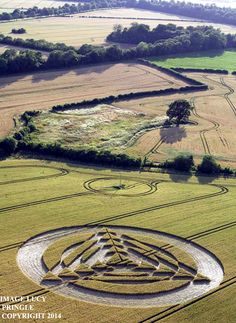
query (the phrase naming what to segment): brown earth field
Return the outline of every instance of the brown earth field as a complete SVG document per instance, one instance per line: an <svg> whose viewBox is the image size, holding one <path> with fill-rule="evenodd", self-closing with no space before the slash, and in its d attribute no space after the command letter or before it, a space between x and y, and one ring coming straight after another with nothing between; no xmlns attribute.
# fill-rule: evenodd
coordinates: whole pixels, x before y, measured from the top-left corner
<svg viewBox="0 0 236 323"><path fill-rule="evenodd" d="M188 125L172 128L165 128L152 130L147 132L138 139L127 151L142 156L146 156L151 160L155 162L162 161L175 156L181 152L187 152L193 154L198 161L204 154L211 154L224 164L235 166L236 160L235 131L236 123L236 97L235 93L236 83L236 79L231 75L227 76L211 75L195 73L187 75L209 85L209 91L172 95L155 98L155 97L117 103L116 106L153 114L154 113L158 116L165 115L168 104L176 99L184 98L190 100L194 107L193 113L191 117L192 125Z"/></svg>
<svg viewBox="0 0 236 323"><path fill-rule="evenodd" d="M178 80L155 69L134 63L123 63L113 65L109 64L69 70L59 70L48 72L43 72L27 75L8 76L0 79L0 136L7 135L13 126L13 118L27 110L49 109L54 105L67 103L78 102L83 100L134 92L157 90L169 88L178 88L187 85L182 81Z"/></svg>

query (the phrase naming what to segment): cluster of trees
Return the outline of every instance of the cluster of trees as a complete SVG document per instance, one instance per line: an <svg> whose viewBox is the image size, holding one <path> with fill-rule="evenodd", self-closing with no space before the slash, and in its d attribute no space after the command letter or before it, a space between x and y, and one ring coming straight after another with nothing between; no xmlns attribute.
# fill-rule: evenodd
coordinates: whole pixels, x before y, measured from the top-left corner
<svg viewBox="0 0 236 323"><path fill-rule="evenodd" d="M76 51L76 49L72 46L67 46L66 44L62 43L54 43L43 40L27 39L25 40L21 38L13 38L9 36L5 36L2 34L0 34L0 43L18 47L23 47L29 49L40 50L50 52L56 50L65 51L69 50L73 50Z"/></svg>
<svg viewBox="0 0 236 323"><path fill-rule="evenodd" d="M22 34L26 33L26 29L22 28L17 29L13 28L11 32L11 33L16 34Z"/></svg>
<svg viewBox="0 0 236 323"><path fill-rule="evenodd" d="M236 25L236 9L224 7L218 7L214 4L210 5L199 4L195 3L180 1L147 0L138 0L140 1L132 0L126 1L131 7L144 9L154 11L161 12L190 17L212 21L218 23L220 23Z"/></svg>
<svg viewBox="0 0 236 323"><path fill-rule="evenodd" d="M50 7L39 8L35 6L32 8L22 10L20 9L15 9L12 13L4 12L0 14L0 20L7 20L27 18L36 17L59 16L64 16L88 11L105 8L125 7L127 1L117 0L111 0L107 1L101 0L95 0L93 1L72 1L74 2L78 2L78 4L71 4L71 5L67 3L62 6L56 8Z"/></svg>
<svg viewBox="0 0 236 323"><path fill-rule="evenodd" d="M20 73L23 72L37 70L41 68L45 63L45 61L43 57L41 52L37 52L28 50L19 52L14 49L9 49L0 55L0 74Z"/></svg>
<svg viewBox="0 0 236 323"><path fill-rule="evenodd" d="M236 46L236 36L228 35L223 34L219 29L216 29L211 26L189 26L185 28L181 26L177 26L174 24L160 24L156 27L152 29L146 24L140 24L135 22L129 27L122 27L122 25L115 25L112 33L107 36L108 41L123 43L139 44L142 42L146 44L149 43L158 45L169 40L167 44L171 47L172 42L178 42L181 49L182 46L182 51L206 50L213 49L222 49L228 47L232 47Z"/></svg>
<svg viewBox="0 0 236 323"><path fill-rule="evenodd" d="M236 175L236 171L228 167L221 167L221 165L217 163L213 156L209 155L204 155L200 164L196 166L192 155L186 155L182 154L177 156L172 160L168 160L158 166L161 168L173 169L179 171L187 172L196 171L197 174L212 175L218 175L222 174L230 176L231 175Z"/></svg>

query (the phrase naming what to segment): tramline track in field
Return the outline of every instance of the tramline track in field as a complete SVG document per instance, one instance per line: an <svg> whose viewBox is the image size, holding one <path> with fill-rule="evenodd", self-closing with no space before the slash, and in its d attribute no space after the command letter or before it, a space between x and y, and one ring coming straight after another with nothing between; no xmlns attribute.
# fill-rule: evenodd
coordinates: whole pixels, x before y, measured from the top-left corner
<svg viewBox="0 0 236 323"><path fill-rule="evenodd" d="M69 174L69 170L68 170L64 168L58 168L58 167L39 165L41 166L35 165L24 165L20 166L4 166L0 167L0 171L2 169L24 168L42 168L53 169L58 170L58 174L45 175L33 177L19 179L15 180L11 180L2 182L0 180L0 185L12 184L30 181L37 180L49 179L64 176Z"/></svg>
<svg viewBox="0 0 236 323"><path fill-rule="evenodd" d="M32 206L48 203L55 202L67 199L94 194L93 192L77 192L79 193L67 194L69 195L60 196L52 198L35 201L27 203L20 204L2 208L0 208L0 213L1 213L18 209L20 209Z"/></svg>
<svg viewBox="0 0 236 323"><path fill-rule="evenodd" d="M212 124L213 125L212 127L201 130L200 131L200 137L203 147L205 154L211 154L210 148L206 138L206 133L215 130L223 146L229 148L228 142L227 141L219 131L220 125L219 123L211 119L203 117L200 115L198 113L196 109L195 103L195 99L194 97L191 101L191 102L193 106L193 115L198 118L206 121Z"/></svg>
<svg viewBox="0 0 236 323"><path fill-rule="evenodd" d="M138 322L140 323L152 323L156 322L161 321L161 320L173 315L178 312L202 300L212 295L221 291L230 286L235 284L236 282L236 276L234 276L222 282L219 287L205 295L202 296L184 305L175 305L170 307L163 311L153 315L141 321Z"/></svg>
<svg viewBox="0 0 236 323"><path fill-rule="evenodd" d="M230 87L230 86L226 84L223 77L220 78L220 83L230 91L228 92L224 95L224 96L229 105L233 112L236 117L236 108L234 104L232 102L229 97L230 95L234 94L234 89Z"/></svg>
<svg viewBox="0 0 236 323"><path fill-rule="evenodd" d="M211 185L220 189L218 192L204 195L196 197L178 201L166 203L164 204L158 205L151 207L125 213L109 217L104 219L100 221L94 221L87 224L89 225L93 225L97 224L97 225L106 223L111 221L123 219L129 217L138 215L152 211L156 211L157 210L175 206L189 203L197 201L211 198L226 194L228 193L228 189L226 187L218 185L211 184Z"/></svg>

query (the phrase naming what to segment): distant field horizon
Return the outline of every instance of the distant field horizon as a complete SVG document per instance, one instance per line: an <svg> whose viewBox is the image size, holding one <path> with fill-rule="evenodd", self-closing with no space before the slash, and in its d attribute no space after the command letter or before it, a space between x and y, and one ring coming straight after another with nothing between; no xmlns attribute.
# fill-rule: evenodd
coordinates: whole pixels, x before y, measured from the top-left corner
<svg viewBox="0 0 236 323"><path fill-rule="evenodd" d="M52 42L62 42L68 45L78 47L86 43L94 45L108 45L106 38L113 30L114 25L120 24L124 27L128 27L134 22L147 24L152 28L156 27L159 24L164 24L173 23L178 26L186 27L191 25L195 27L203 25L208 25L215 28L219 28L225 33L236 33L236 26L206 22L196 21L197 19L145 10L131 9L120 8L120 9L97 10L73 15L66 17L55 17L23 19L20 20L1 23L1 32L6 36L12 36L11 31L14 28L22 28L26 29L26 33L21 35L16 36L23 39L33 39L37 40L42 39Z"/></svg>

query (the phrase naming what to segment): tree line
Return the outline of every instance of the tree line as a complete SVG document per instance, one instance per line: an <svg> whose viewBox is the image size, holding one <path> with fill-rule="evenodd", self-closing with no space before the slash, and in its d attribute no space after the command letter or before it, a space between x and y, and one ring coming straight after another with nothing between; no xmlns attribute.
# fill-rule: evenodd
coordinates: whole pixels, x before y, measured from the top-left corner
<svg viewBox="0 0 236 323"><path fill-rule="evenodd" d="M24 9L16 9L12 12L4 12L0 14L0 20L8 20L39 17L58 16L65 16L79 13L98 9L105 8L125 7L127 1L117 0L111 0L107 1L101 0L95 0L93 1L78 1L78 4L71 4L71 5L67 3L62 6L56 7L58 8L53 7L49 7L39 8L36 5L32 8ZM76 0L72 2L77 2Z"/></svg>
<svg viewBox="0 0 236 323"><path fill-rule="evenodd" d="M61 68L85 66L91 64L118 62L118 61L167 55L176 54L206 49L220 49L230 47L236 47L236 39L235 35L225 35L218 30L208 26L201 27L189 27L183 30L185 34L171 38L161 40L154 43L150 43L140 42L137 46L127 49L123 49L116 45L107 46L107 47L84 44L77 50L72 47L69 47L63 44L55 44L55 50L50 51L48 57L43 57L42 53L28 50L24 51L17 51L13 49L9 49L0 55L0 74L16 73L21 72L27 72L35 70L45 70L55 68ZM43 49L52 44L44 41L37 41L27 40L21 42ZM10 38L0 37L0 41L2 39L12 45L22 43L17 39L13 41ZM208 38L208 48L200 41L201 37ZM200 32L203 31L203 37ZM174 25L174 28L179 28Z"/></svg>
<svg viewBox="0 0 236 323"><path fill-rule="evenodd" d="M229 167L223 167L219 164L216 161L212 155L207 155L203 156L202 160L199 165L195 165L193 156L192 155L184 154L180 154L175 157L175 158L171 160L167 160L157 166L160 168L169 169L178 170L176 171L186 172L191 173L189 172L195 171L196 175L210 175L217 176L221 175L230 176L236 176L236 170L233 169Z"/></svg>
<svg viewBox="0 0 236 323"><path fill-rule="evenodd" d="M180 1L147 0L138 0L140 1L132 0L127 1L127 5L137 8L166 13L190 17L198 19L211 21L213 22L227 24L236 25L236 9L228 7L219 7L215 5L206 4L200 4L188 2Z"/></svg>
<svg viewBox="0 0 236 323"><path fill-rule="evenodd" d="M83 1L77 0L68 0L68 2L73 1L73 4L67 3L57 8L52 7L50 8L39 8L35 6L26 10L16 9L12 12L4 12L0 14L0 20L8 20L25 18L55 16L63 16L99 9L114 8L123 7L144 9L154 11L168 13L176 15L186 16L198 19L202 19L219 23L236 25L236 8L217 7L216 5L205 5L188 2L178 1L148 0L92 0L94 1L87 0Z"/></svg>
<svg viewBox="0 0 236 323"><path fill-rule="evenodd" d="M212 73L216 74L214 73L222 74L226 75L230 73L226 70L222 69L217 69L201 68L192 68L172 67L174 68L170 68L173 70L180 73L187 72L197 72L208 73ZM233 75L233 72L232 73Z"/></svg>
<svg viewBox="0 0 236 323"><path fill-rule="evenodd" d="M45 40L25 39L25 40L21 38L14 38L10 36L5 36L2 34L0 34L0 43L18 47L43 51L51 52L55 50L65 51L69 50L73 50L76 51L76 49L72 46L67 46L66 44L62 43L55 43L49 42ZM19 30L23 28L18 29Z"/></svg>
<svg viewBox="0 0 236 323"><path fill-rule="evenodd" d="M77 149L64 146L58 143L36 143L31 140L30 134L37 130L33 122L33 117L39 115L40 111L26 111L21 117L23 127L17 132L13 136L9 136L0 141L0 158L5 158L10 156L15 153L35 153L46 156L52 156L58 158L67 158L71 160L88 164L94 164L112 166L126 168L140 168L142 163L141 158L137 158L121 153L115 154L110 151L104 151L93 149Z"/></svg>
<svg viewBox="0 0 236 323"><path fill-rule="evenodd" d="M185 28L171 23L164 25L165 24L160 24L151 29L148 25L135 22L129 27L123 27L119 24L115 26L113 32L107 36L107 41L110 41L120 43L140 44L142 42L157 45L169 40L169 46L171 46L171 42L178 42L184 51L218 49L222 49L232 47L236 47L236 35L222 33L220 29L216 29L211 26L189 26Z"/></svg>

